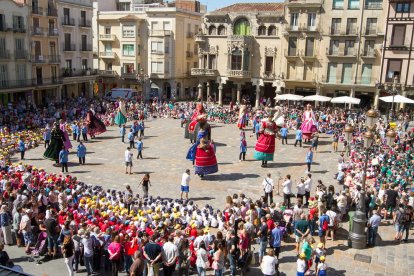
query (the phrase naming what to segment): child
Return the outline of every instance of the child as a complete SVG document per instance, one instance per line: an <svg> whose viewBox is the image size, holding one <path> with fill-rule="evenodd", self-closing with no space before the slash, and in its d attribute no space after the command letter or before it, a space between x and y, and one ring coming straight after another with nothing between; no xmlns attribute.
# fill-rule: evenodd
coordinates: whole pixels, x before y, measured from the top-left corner
<svg viewBox="0 0 414 276"><path fill-rule="evenodd" d="M76 122L73 122L71 126L72 134L73 136L73 140L76 141L77 139L78 131L78 127Z"/></svg>
<svg viewBox="0 0 414 276"><path fill-rule="evenodd" d="M143 158L142 156L143 144L141 136L136 143L137 148L138 152L137 159L141 158L142 160Z"/></svg>
<svg viewBox="0 0 414 276"><path fill-rule="evenodd" d="M281 131L282 143L282 144L286 144L284 143L288 144L287 139L288 133L288 129L285 124L282 129L281 127L280 133Z"/></svg>
<svg viewBox="0 0 414 276"><path fill-rule="evenodd" d="M88 141L87 136L87 127L85 123L82 127L81 131L82 133L83 141Z"/></svg>
<svg viewBox="0 0 414 276"><path fill-rule="evenodd" d="M124 140L126 132L125 124L121 126L119 131L121 136L121 142L124 143Z"/></svg>
<svg viewBox="0 0 414 276"><path fill-rule="evenodd" d="M315 257L315 262L316 270L317 272L319 262L322 257L325 258L324 255L325 257L326 252L323 248L323 243L318 243L317 247L314 251Z"/></svg>
<svg viewBox="0 0 414 276"><path fill-rule="evenodd" d="M245 161L245 158L247 150L247 143L245 137L245 133L243 130L240 134L240 147L239 162L241 162L243 156L243 161Z"/></svg>
<svg viewBox="0 0 414 276"><path fill-rule="evenodd" d="M326 263L325 262L325 256L321 256L320 258L320 262L317 267L316 274L318 276L323 276L327 275L327 267L328 267Z"/></svg>
<svg viewBox="0 0 414 276"><path fill-rule="evenodd" d="M297 262L297 276L303 276L305 275L306 267L305 255L306 254L302 253L300 254L299 254Z"/></svg>
<svg viewBox="0 0 414 276"><path fill-rule="evenodd" d="M49 127L47 126L44 131L43 134L43 139L45 144L45 148L47 148L49 146L51 137L51 131Z"/></svg>
<svg viewBox="0 0 414 276"><path fill-rule="evenodd" d="M134 133L133 129L131 128L129 133L128 134L127 139L128 137L129 143L129 147L131 148L135 148L134 141L135 136Z"/></svg>
<svg viewBox="0 0 414 276"><path fill-rule="evenodd" d="M302 146L302 134L303 136L302 130L298 128L296 131L296 140L294 145L296 148L298 141L300 145L301 148Z"/></svg>

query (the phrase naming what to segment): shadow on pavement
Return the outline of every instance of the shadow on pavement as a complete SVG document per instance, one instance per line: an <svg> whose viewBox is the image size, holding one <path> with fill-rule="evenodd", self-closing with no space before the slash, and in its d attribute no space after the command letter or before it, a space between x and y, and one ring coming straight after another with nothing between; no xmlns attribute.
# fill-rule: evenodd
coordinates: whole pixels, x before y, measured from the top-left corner
<svg viewBox="0 0 414 276"><path fill-rule="evenodd" d="M229 173L231 174L226 174L208 175L203 178L203 179L207 180L211 180L219 182L225 181L229 181L240 180L246 178L257 178L261 176L257 174L251 174L233 173Z"/></svg>
<svg viewBox="0 0 414 276"><path fill-rule="evenodd" d="M214 197L190 197L189 200L196 201L211 200L216 198Z"/></svg>

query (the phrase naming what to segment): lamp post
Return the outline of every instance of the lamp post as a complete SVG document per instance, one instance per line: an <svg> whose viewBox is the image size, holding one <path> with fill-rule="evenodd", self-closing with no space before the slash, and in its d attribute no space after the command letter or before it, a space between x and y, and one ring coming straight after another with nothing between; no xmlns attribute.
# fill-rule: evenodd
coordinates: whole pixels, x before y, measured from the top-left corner
<svg viewBox="0 0 414 276"><path fill-rule="evenodd" d="M375 133L375 126L377 122L378 118L378 113L374 110L370 109L366 114L365 126L367 130L363 135L364 139L364 154L365 156L364 163L362 180L361 193L360 199L354 216L352 222L352 229L349 235L349 240L350 238L352 248L358 249L362 249L366 247L366 233L365 229L367 221L366 215L365 204L366 182L366 176L368 164L370 153L373 148ZM395 131L388 131L387 134L387 145L391 147L394 142L395 136Z"/></svg>
<svg viewBox="0 0 414 276"><path fill-rule="evenodd" d="M395 96L399 94L403 89L402 85L398 82L398 77L394 77L393 82L391 85L387 84L384 84L384 89L386 93L392 95L392 102L391 111L389 115L389 119L392 120L394 119L394 102Z"/></svg>
<svg viewBox="0 0 414 276"><path fill-rule="evenodd" d="M138 84L142 86L143 94L143 98L145 95L145 84L149 78L149 76L148 75L144 73L144 69L142 67L138 73L137 72L136 79Z"/></svg>

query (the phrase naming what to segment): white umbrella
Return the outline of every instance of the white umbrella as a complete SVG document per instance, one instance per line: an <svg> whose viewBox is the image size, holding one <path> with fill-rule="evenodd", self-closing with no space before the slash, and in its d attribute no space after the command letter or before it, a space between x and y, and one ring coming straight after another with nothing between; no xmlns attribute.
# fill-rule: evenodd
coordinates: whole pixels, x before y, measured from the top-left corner
<svg viewBox="0 0 414 276"><path fill-rule="evenodd" d="M400 95L395 95L394 98L394 103L401 103L414 104L414 100L411 99ZM380 100L388 103L392 103L393 101L393 96L387 96L385 97L381 97L379 98Z"/></svg>
<svg viewBox="0 0 414 276"><path fill-rule="evenodd" d="M322 102L326 102L331 100L331 97L329 97L318 95L310 95L312 96L307 96L302 99L304 101L311 101Z"/></svg>
<svg viewBox="0 0 414 276"><path fill-rule="evenodd" d="M338 97L332 98L331 103L336 103L353 104L360 104L360 99L347 96L340 96L342 97Z"/></svg>
<svg viewBox="0 0 414 276"><path fill-rule="evenodd" d="M290 94L279 94L273 99L280 100L297 101L301 100L304 97L300 95Z"/></svg>

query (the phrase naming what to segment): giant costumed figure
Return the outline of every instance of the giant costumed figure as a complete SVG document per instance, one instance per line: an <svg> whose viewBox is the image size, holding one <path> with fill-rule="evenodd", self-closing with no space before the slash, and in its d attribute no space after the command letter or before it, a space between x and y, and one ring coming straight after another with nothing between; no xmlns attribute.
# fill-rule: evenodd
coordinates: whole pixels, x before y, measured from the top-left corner
<svg viewBox="0 0 414 276"><path fill-rule="evenodd" d="M127 122L126 114L126 110L125 103L123 99L120 99L118 103L117 113L115 119L115 123L120 127L123 125Z"/></svg>
<svg viewBox="0 0 414 276"><path fill-rule="evenodd" d="M197 139L197 133L199 128L197 118L201 115L207 114L202 103L198 103L196 107L196 109L192 115L190 120L187 120L185 128L185 138L190 139L191 142L195 142Z"/></svg>
<svg viewBox="0 0 414 276"><path fill-rule="evenodd" d="M246 127L247 117L247 106L244 104L240 106L238 121L238 128L242 130L243 129Z"/></svg>
<svg viewBox="0 0 414 276"><path fill-rule="evenodd" d="M44 158L52 160L56 162L56 165L59 161L59 154L62 149L64 145L65 139L63 131L60 129L58 124L54 122L53 128L51 132L51 140L49 145L43 155L45 157Z"/></svg>
<svg viewBox="0 0 414 276"><path fill-rule="evenodd" d="M66 150L68 150L72 148L72 144L71 144L67 130L67 125L62 118L60 121L60 129L63 133L65 139L64 140L64 145Z"/></svg>
<svg viewBox="0 0 414 276"><path fill-rule="evenodd" d="M87 129L87 133L91 136L89 137L93 138L97 135L104 133L106 131L106 127L104 123L94 115L94 111L92 106L91 109L88 110L86 117Z"/></svg>
<svg viewBox="0 0 414 276"><path fill-rule="evenodd" d="M278 125L283 127L284 120L282 116L282 112L281 108L277 106L275 109L276 110L275 114L271 109L267 110L267 118L264 118L261 120L259 133L260 135L255 145L254 158L262 161L262 167L266 167L268 162L269 161L273 161L274 157L275 147L275 139L278 128Z"/></svg>
<svg viewBox="0 0 414 276"><path fill-rule="evenodd" d="M308 104L303 114L302 119L301 129L303 134L303 137L305 141L309 141L312 137L313 133L317 132L316 119L314 113L310 104Z"/></svg>
<svg viewBox="0 0 414 276"><path fill-rule="evenodd" d="M187 154L187 159L193 161L195 170L195 174L199 175L201 177L208 174L212 174L218 172L218 166L216 157L215 152L215 147L211 139L211 126L207 122L207 117L204 113L204 115L199 115L197 119L199 129L198 130L197 135L196 142L192 145Z"/></svg>

